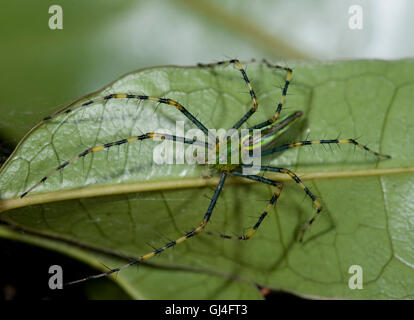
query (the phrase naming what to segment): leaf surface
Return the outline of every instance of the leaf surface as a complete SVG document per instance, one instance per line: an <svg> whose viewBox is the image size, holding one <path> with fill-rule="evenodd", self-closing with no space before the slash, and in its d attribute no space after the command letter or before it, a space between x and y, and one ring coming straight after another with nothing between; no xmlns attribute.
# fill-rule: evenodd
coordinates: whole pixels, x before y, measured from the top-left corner
<svg viewBox="0 0 414 320"><path fill-rule="evenodd" d="M297 231L314 213L311 202L297 185L284 176L273 176L287 183L277 204L253 238L247 242L228 241L202 234L147 262L158 266L152 269L144 267L121 272L115 280L131 288L132 296L144 298L165 298L165 292L179 292L179 298L207 298L203 287L212 282L218 297L241 298L259 298L251 282L307 296L333 298L414 298L414 292L414 224L413 175L414 63L411 59L392 62L376 61L357 61L326 63L306 63L294 65L294 73L283 114L297 110L304 111L303 119L281 138L280 144L303 139L355 138L377 151L394 156L391 160L379 161L371 155L347 145L329 147L318 146L297 148L264 158L262 164L286 167L299 173L304 182L319 198L324 208L320 217L309 231L303 244L296 243ZM97 103L57 117L34 128L22 141L0 171L1 220L49 238L45 242L66 242L133 257L147 253L179 237L199 224L209 203L217 177L202 179L204 167L184 164L156 165L153 161L153 148L161 142L136 142L91 154L71 164L22 199L17 197L52 169L90 147L151 131L175 130L176 121L185 121L185 131L195 127L172 107L129 99ZM141 70L124 76L102 90L78 101L74 105L111 93L132 93L171 98L179 101L209 128L230 128L252 105L239 71L230 67L211 70L192 67L176 67L170 66ZM229 179L219 200L207 230L239 235L253 226L273 193L271 187ZM246 68L259 100L259 109L247 123L253 125L269 118L275 110L284 80L284 72L276 72L259 63L249 63ZM351 290L348 286L351 265L360 265L363 270L364 290ZM91 264L110 258L87 250L84 260ZM176 289L168 291L156 283L170 283ZM169 268L164 279L160 267ZM114 260L111 268L123 263ZM220 280L210 282L212 275Z"/></svg>

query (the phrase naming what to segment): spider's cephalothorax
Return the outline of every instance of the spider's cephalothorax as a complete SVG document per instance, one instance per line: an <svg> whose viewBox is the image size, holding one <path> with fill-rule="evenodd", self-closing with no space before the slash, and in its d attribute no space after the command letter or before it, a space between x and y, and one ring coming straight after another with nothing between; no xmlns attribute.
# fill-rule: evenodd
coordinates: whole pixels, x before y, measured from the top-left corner
<svg viewBox="0 0 414 320"><path fill-rule="evenodd" d="M127 99L146 100L174 107L179 111L208 137L207 142L203 142L163 133L151 132L89 148L58 166L24 192L20 197L24 197L36 187L47 180L49 176L63 169L71 163L89 154L115 146L142 140L158 138L198 146L210 151L213 150L214 160L210 167L220 173L220 179L209 205L200 224L176 240L168 242L164 246L132 260L123 266L95 275L71 282L69 284L77 283L91 279L103 277L119 271L129 266L140 263L202 232L205 228L210 219L227 177L231 175L263 183L275 187L274 193L253 228L244 235L236 236L231 236L220 234L221 238L230 239L247 240L254 234L282 192L282 183L264 177L260 175L246 173L244 169L253 169L257 172L275 172L287 175L301 188L312 201L316 211L312 218L305 224L299 235L299 240L302 241L305 232L318 216L322 209L321 204L295 173L286 168L244 163L240 157L234 163L231 159L234 151L234 146L227 140L220 143L216 138L216 144L212 143L209 131L201 122L180 103L172 99L133 94L119 93L114 93L88 101L62 112L67 113L72 112L77 109L86 107L96 102L114 99ZM315 144L352 144L365 150L380 158L390 158L390 156L378 153L361 144L354 139L334 139L297 141L279 146L274 146L277 140L302 114L301 110L279 119L280 113L286 98L287 91L292 77L292 69L285 67L271 64L264 60L266 66L275 70L281 70L287 72L280 100L273 115L267 120L249 128L248 133L239 135L239 141L235 146L240 155L245 151L256 153L259 157L298 147ZM202 68L211 68L221 65L235 65L242 75L252 100L252 106L231 128L239 134L239 129L258 110L258 102L254 91L242 64L235 59L214 63L197 65ZM228 158L223 160L222 155L217 151L224 145L224 155ZM51 119L61 113L57 113L51 116L46 117L43 121Z"/></svg>
<svg viewBox="0 0 414 320"><path fill-rule="evenodd" d="M216 144L214 151L215 163L209 166L211 169L221 171L232 171L238 169L242 163L246 165L243 156L244 153L249 153L249 156L261 157L262 151L268 150L271 146L275 144L280 136L289 129L290 126L302 116L302 111L298 111L286 116L272 124L267 125L260 129L249 129L248 132L243 135L238 130L237 134L228 134L228 138L223 141ZM233 143L232 136L237 136L237 142Z"/></svg>

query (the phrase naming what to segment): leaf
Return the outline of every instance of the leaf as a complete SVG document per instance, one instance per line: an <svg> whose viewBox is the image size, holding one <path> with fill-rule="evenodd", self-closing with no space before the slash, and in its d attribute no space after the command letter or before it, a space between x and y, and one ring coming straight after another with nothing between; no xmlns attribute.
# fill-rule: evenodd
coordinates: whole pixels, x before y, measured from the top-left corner
<svg viewBox="0 0 414 320"><path fill-rule="evenodd" d="M133 267L114 278L119 286L131 297L136 299L187 299L191 293L193 298L204 299L260 299L261 297L257 289L250 283L246 281L233 281L217 274L207 273L200 273L182 268L167 268L162 266L152 265L141 265L138 267ZM0 226L0 237L4 237L10 239L20 241L50 249L55 251L62 252L72 257L85 262L94 267L101 270L107 271L107 266L116 266L125 263L125 260L118 259L102 254L84 249L58 240L50 241L49 239L19 232L10 229L4 226ZM109 296L107 287L105 292L92 292L92 290L102 290L103 283L98 280L87 283L86 290L92 298L105 299L119 299L119 293L115 292L116 296ZM66 280L65 275L71 271L63 269L64 280Z"/></svg>
<svg viewBox="0 0 414 320"><path fill-rule="evenodd" d="M331 149L318 146L297 148L262 159L262 163L287 167L299 173L305 184L319 197L324 209L301 244L296 241L297 231L314 213L311 202L300 188L287 177L276 177L287 182L277 205L251 240L243 242L229 241L202 234L175 247L148 261L150 265L182 271L163 274L159 269L133 268L121 272L115 280L136 297L165 298L165 283L174 285L172 298L206 298L203 287L211 282L208 275L227 280L223 286L215 285L217 297L228 288L225 297L258 297L256 289L244 281L289 291L305 296L332 298L414 298L413 201L409 191L413 183L413 88L414 60L391 61L354 61L330 63L305 63L294 65L294 75L283 114L299 109L304 111L304 118L281 139L280 144L306 138L355 138L377 151L394 156L391 160L379 161L371 155L345 144ZM193 127L181 114L169 106L131 100L111 100L104 104L97 103L38 125L21 142L0 172L1 220L46 237L43 241L54 244L64 241L125 256L136 257L179 237L199 224L208 205L217 177L206 179L201 178L204 167L185 165L155 165L152 160L153 148L160 142L131 143L92 154L68 166L21 200L18 196L52 169L89 147L160 129L174 130L176 121L186 121L186 131ZM209 70L192 67L160 67L141 70L124 76L101 91L79 100L76 105L91 98L117 92L145 94L176 99L209 128L230 128L252 105L239 71L229 67ZM233 179L226 184L208 227L209 231L240 234L255 223L273 192L270 187L259 184L245 184ZM273 114L280 97L285 74L271 70L260 63L247 64L247 71L259 99L259 109L248 122L253 125L267 119ZM364 290L349 290L349 267L359 264L363 270ZM88 251L83 258L90 264L112 258ZM109 260L112 268L122 261Z"/></svg>

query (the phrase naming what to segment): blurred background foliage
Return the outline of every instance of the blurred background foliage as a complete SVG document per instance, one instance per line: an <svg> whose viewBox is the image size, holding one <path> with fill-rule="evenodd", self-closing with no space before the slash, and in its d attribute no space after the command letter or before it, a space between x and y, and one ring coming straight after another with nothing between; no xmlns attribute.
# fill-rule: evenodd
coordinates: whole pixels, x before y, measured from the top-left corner
<svg viewBox="0 0 414 320"><path fill-rule="evenodd" d="M322 60L368 58L393 59L414 56L414 39L411 34L414 27L412 16L414 2L407 0L313 0L280 1L274 0L160 0L142 1L122 0L118 1L104 0L75 1L55 0L1 0L0 7L0 149L2 163L28 130L38 123L42 118L83 95L99 89L127 72L146 67L171 64L182 65L193 65L199 62L209 62L234 57L245 60L266 58L288 64L292 60ZM58 3L63 9L63 30L52 30L48 29L49 7ZM348 11L351 5L360 5L363 10L363 30L351 30L347 25L351 15Z"/></svg>

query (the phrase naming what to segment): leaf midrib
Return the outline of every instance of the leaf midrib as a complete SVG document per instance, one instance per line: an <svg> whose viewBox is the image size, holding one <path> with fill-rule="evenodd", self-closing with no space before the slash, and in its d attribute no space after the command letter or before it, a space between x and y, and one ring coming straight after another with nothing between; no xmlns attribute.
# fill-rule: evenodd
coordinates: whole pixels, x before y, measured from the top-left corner
<svg viewBox="0 0 414 320"><path fill-rule="evenodd" d="M150 181L109 185L90 186L81 188L77 188L69 190L65 190L29 195L23 198L13 198L0 201L0 212L27 206L46 203L76 199L103 196L141 192L182 189L208 187L217 185L219 178L215 177L207 179L201 178L186 178ZM297 174L303 181L310 180L335 179L348 178L360 178L365 177L409 173L414 173L414 165L407 167L396 167L392 168L352 170L320 172L298 172ZM287 175L276 173L268 173L266 176L282 182L289 182L293 180ZM257 182L235 177L230 177L225 184L248 184Z"/></svg>

